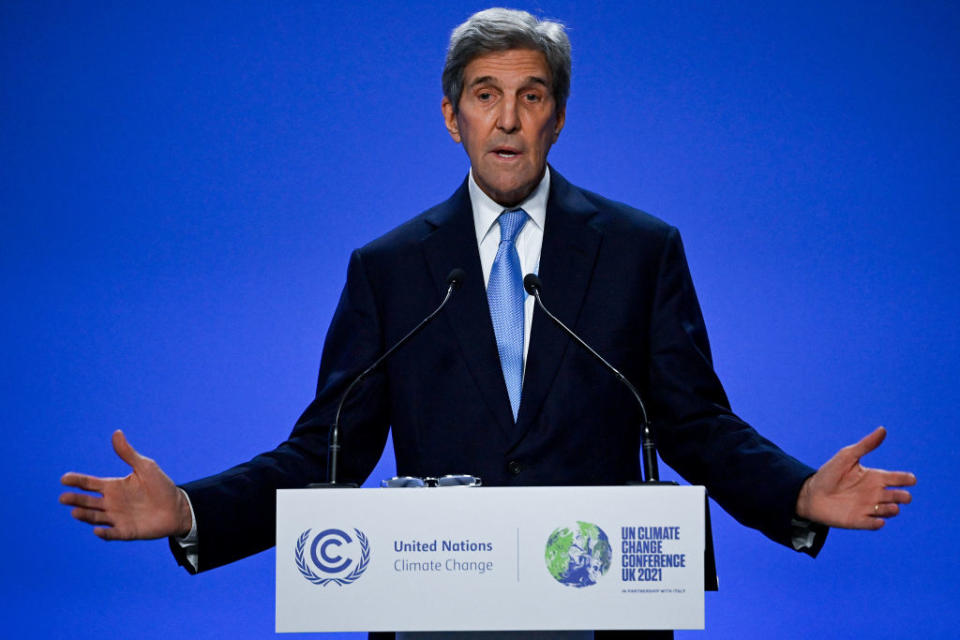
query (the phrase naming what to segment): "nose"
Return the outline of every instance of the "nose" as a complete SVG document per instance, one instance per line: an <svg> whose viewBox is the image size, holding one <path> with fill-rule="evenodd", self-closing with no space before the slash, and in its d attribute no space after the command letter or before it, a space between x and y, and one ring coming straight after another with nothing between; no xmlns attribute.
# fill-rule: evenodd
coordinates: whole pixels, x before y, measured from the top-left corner
<svg viewBox="0 0 960 640"><path fill-rule="evenodd" d="M515 97L507 96L501 102L497 122L497 127L502 131L506 133L512 133L516 131L520 128L520 120L517 109L518 107L518 102Z"/></svg>

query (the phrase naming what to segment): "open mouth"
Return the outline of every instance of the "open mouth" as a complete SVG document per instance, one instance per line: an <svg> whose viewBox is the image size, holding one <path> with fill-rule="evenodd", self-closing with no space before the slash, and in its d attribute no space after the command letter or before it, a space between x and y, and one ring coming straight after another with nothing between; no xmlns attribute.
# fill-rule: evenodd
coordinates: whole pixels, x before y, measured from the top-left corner
<svg viewBox="0 0 960 640"><path fill-rule="evenodd" d="M511 148L504 147L500 147L493 150L496 155L501 158L508 159L516 157L520 154L518 150Z"/></svg>

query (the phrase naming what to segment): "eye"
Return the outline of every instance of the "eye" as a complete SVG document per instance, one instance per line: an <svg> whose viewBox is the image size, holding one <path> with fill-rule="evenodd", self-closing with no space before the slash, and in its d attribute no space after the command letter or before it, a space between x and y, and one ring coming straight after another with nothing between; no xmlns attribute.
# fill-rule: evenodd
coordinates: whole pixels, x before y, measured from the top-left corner
<svg viewBox="0 0 960 640"><path fill-rule="evenodd" d="M532 103L541 101L541 96L537 93L532 92L524 94L524 99L528 102L532 102Z"/></svg>
<svg viewBox="0 0 960 640"><path fill-rule="evenodd" d="M486 91L482 91L477 94L477 98L481 101L488 101L493 98L493 94Z"/></svg>

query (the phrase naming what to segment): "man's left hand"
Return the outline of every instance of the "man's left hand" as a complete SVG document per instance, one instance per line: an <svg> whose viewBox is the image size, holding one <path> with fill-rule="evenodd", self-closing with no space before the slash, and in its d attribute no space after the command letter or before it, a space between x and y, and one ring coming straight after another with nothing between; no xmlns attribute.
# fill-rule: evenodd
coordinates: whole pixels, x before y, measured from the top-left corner
<svg viewBox="0 0 960 640"><path fill-rule="evenodd" d="M900 505L911 502L911 493L901 488L916 485L916 478L912 473L903 471L888 471L863 467L860 463L860 458L877 448L887 435L884 427L879 428L858 442L840 450L803 484L797 501L796 510L797 516L833 527L876 530L883 526L886 519L900 514Z"/></svg>

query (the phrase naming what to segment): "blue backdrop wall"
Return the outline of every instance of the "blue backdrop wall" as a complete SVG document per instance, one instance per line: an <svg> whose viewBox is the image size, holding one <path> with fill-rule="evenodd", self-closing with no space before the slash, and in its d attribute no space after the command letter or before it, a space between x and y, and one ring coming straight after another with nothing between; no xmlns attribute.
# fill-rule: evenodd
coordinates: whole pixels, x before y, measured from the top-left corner
<svg viewBox="0 0 960 640"><path fill-rule="evenodd" d="M466 173L467 159L441 126L439 77L448 30L484 5L475 2L201 3L7 2L0 4L0 301L5 510L0 636L49 638L265 637L273 634L273 551L193 578L173 564L163 542L103 543L55 502L62 472L127 473L108 443L115 427L180 482L220 470L277 444L312 397L322 341L344 277L348 252L450 194ZM960 9L952 2L669 2L619 3L543 1L520 6L567 22L574 47L574 77L566 127L550 159L571 181L654 213L681 228L711 336L716 364L736 410L793 454L815 465L881 423L890 429L889 441L867 461L875 466L913 469L919 477L913 506L879 533L834 532L817 561L775 546L715 509L721 591L707 596L707 637L956 637L958 562L951 531L960 506L957 489L958 261L956 245L960 86ZM390 452L373 477L392 475Z"/></svg>

